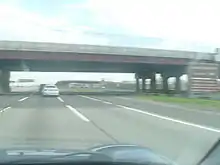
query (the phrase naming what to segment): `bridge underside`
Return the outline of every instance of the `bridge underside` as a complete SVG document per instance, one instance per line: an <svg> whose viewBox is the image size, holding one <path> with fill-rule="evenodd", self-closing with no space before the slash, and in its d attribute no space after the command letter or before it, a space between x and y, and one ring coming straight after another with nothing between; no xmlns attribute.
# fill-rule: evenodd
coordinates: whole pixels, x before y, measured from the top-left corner
<svg viewBox="0 0 220 165"><path fill-rule="evenodd" d="M27 70L27 69L31 71L50 72L102 72L123 73L134 73L141 72L150 71L161 73L165 71L167 72L175 70L177 71L182 70L186 67L183 65L175 65L157 64L135 63L107 62L82 62L76 61L78 62L70 61L53 61L31 60L1 60L0 63L0 68L4 68L5 70L14 71L22 71Z"/></svg>
<svg viewBox="0 0 220 165"><path fill-rule="evenodd" d="M0 81L1 91L6 92L10 92L9 83L10 71L29 71L52 72L96 72L127 73L135 73L136 75L137 92L140 91L139 83L139 79L142 79L142 85L143 83L142 89L145 93L145 80L148 78L152 80L152 89L156 88L155 87L155 73L161 73L166 81L164 84L167 85L167 77L173 77L180 76L185 73L186 69L186 65L179 65L157 64L135 63L110 62L93 62L95 61L90 62L68 61L63 61L53 60L55 61L48 60L44 61L40 60L0 60L0 64L1 76ZM166 88L168 87L163 87Z"/></svg>

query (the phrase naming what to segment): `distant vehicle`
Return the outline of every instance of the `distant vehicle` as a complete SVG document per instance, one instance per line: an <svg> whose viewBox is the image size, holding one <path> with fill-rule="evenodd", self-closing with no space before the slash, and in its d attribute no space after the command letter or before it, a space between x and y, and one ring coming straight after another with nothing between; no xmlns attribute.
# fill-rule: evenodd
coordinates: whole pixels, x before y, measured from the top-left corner
<svg viewBox="0 0 220 165"><path fill-rule="evenodd" d="M41 92L42 96L59 96L59 90L56 85L44 85L44 86Z"/></svg>

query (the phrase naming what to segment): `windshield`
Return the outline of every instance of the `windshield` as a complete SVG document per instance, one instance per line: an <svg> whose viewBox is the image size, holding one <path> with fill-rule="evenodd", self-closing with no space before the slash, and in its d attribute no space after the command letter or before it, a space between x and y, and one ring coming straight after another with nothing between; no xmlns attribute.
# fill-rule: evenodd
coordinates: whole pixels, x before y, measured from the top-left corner
<svg viewBox="0 0 220 165"><path fill-rule="evenodd" d="M32 155L46 152L46 154L57 153L61 150L68 150L68 152L96 152L100 149L88 150L95 147L108 147L108 150L103 153L110 154L111 144L122 145L126 144L149 148L148 152L138 155L152 160L169 160L179 165L196 165L209 155L216 156L218 152L208 154L220 137L220 43L219 4L214 0L191 1L185 0L157 0L153 1L147 0L64 0L38 0L34 1L24 0L0 0L0 143L0 157L8 157L2 153L13 153L18 150L28 154L31 149ZM119 160L137 160L137 155L127 151L118 151L114 150L113 157ZM207 163L212 165L211 161L202 161Z"/></svg>

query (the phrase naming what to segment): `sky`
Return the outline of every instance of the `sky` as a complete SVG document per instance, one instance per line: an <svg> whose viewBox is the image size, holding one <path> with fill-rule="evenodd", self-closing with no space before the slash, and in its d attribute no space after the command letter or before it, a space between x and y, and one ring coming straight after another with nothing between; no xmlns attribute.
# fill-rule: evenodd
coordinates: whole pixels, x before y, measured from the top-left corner
<svg viewBox="0 0 220 165"><path fill-rule="evenodd" d="M54 84L58 81L61 80L83 80L100 81L104 79L106 81L112 81L116 82L127 81L134 81L134 75L132 74L126 73L101 73L103 74L97 73L72 73L50 72L51 73L43 72L12 72L11 75L11 80L16 81L19 79L35 79L35 81L37 84L41 84L45 83Z"/></svg>
<svg viewBox="0 0 220 165"><path fill-rule="evenodd" d="M1 40L14 40L46 42L77 43L81 43L105 45L132 46L145 47L163 49L186 50L209 52L213 52L216 47L220 47L220 26L219 19L220 13L218 0L153 0L72 0L0 0L0 19L1 23L0 30L0 36ZM98 74L96 79L103 78L104 74ZM80 78L81 73L77 75L73 75ZM130 75L130 79L133 79L133 75Z"/></svg>

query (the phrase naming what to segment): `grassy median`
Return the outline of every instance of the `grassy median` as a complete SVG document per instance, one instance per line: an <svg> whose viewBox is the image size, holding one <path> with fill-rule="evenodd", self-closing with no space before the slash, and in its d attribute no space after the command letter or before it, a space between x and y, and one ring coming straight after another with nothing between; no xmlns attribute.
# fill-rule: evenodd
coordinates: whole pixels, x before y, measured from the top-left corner
<svg viewBox="0 0 220 165"><path fill-rule="evenodd" d="M139 97L142 99L145 99L161 102L171 103L180 104L194 105L198 106L213 107L218 108L220 111L220 101L216 100L201 99L197 98L183 98L179 97L163 96L152 96L148 95L146 96L143 95Z"/></svg>

